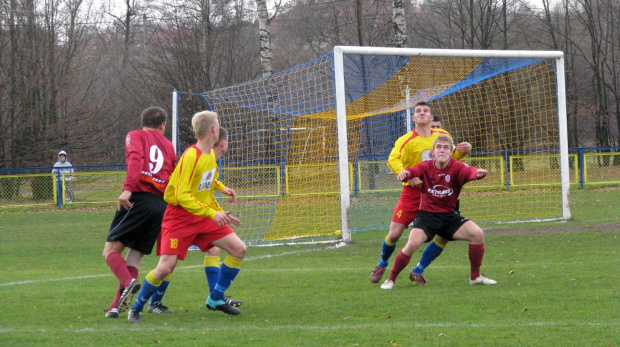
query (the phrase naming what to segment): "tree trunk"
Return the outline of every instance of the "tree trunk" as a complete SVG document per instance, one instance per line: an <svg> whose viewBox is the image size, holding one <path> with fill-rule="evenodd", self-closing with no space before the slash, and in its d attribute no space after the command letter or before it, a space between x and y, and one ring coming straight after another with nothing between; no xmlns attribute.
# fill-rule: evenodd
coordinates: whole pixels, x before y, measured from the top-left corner
<svg viewBox="0 0 620 347"><path fill-rule="evenodd" d="M270 20L266 2L266 0L256 0L257 4L259 19L259 43L261 62L262 75L265 77L273 74L271 41L271 35L269 26L270 24Z"/></svg>
<svg viewBox="0 0 620 347"><path fill-rule="evenodd" d="M393 24L393 31L392 46L397 47L406 47L407 37L407 32L406 23L405 12L402 0L393 0L393 16L392 20Z"/></svg>

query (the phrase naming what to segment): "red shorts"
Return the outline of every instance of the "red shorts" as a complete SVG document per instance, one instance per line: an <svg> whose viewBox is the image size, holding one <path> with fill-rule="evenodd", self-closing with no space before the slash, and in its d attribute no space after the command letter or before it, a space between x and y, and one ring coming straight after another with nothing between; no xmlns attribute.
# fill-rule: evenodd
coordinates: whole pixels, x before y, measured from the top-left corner
<svg viewBox="0 0 620 347"><path fill-rule="evenodd" d="M157 255L167 254L176 255L179 260L184 260L186 256L188 249L191 245L196 245L204 252L213 247L211 243L216 240L220 239L235 232L228 225L220 226L210 218L193 215L179 206L168 205L163 218L161 232L158 242Z"/></svg>
<svg viewBox="0 0 620 347"><path fill-rule="evenodd" d="M403 187L399 200L395 208L392 219L391 221L397 223L407 226L415 219L420 208L421 192L420 188L408 185Z"/></svg>

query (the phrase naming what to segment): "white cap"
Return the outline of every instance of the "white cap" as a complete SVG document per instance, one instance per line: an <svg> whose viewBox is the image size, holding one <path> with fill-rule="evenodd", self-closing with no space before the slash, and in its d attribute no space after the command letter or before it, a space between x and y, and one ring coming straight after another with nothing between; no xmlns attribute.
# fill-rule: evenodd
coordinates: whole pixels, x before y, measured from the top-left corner
<svg viewBox="0 0 620 347"><path fill-rule="evenodd" d="M61 150L58 154L58 156L63 155L67 156L67 153L63 150Z"/></svg>

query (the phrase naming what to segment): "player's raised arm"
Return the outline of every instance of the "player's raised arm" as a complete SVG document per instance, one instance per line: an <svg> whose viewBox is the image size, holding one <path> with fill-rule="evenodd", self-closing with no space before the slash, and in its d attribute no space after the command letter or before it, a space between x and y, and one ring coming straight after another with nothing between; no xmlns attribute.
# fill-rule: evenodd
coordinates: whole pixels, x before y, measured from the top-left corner
<svg viewBox="0 0 620 347"><path fill-rule="evenodd" d="M462 142L457 144L453 153L452 157L458 160L462 159L463 158L471 151L472 147L471 143L466 142Z"/></svg>
<svg viewBox="0 0 620 347"><path fill-rule="evenodd" d="M389 155L387 163L388 168L397 176L405 167L402 161L402 152L404 148L405 143L407 142L407 137L403 136L396 141L394 146Z"/></svg>

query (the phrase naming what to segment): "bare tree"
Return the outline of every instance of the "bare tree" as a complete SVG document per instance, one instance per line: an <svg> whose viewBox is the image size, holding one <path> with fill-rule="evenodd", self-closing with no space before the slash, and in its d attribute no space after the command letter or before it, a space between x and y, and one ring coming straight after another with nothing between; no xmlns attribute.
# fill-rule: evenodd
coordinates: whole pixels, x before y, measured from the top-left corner
<svg viewBox="0 0 620 347"><path fill-rule="evenodd" d="M267 5L266 0L256 0L257 10L258 8L259 26L259 45L261 60L261 68L263 77L273 74L272 53L270 25L271 21L278 15L281 3L281 0L276 4L273 15L270 17Z"/></svg>
<svg viewBox="0 0 620 347"><path fill-rule="evenodd" d="M392 19L393 25L393 35L392 46L397 47L406 47L407 39L407 29L406 24L405 9L402 0L393 0L393 15Z"/></svg>

